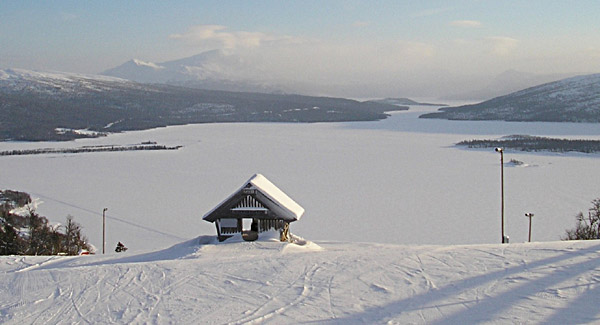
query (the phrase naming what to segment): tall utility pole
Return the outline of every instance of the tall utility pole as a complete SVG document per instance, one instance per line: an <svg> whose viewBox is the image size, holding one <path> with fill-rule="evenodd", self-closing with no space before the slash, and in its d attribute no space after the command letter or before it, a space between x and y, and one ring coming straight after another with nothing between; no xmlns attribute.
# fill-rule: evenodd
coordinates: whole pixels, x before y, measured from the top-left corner
<svg viewBox="0 0 600 325"><path fill-rule="evenodd" d="M504 211L505 207L504 200L504 184L503 167L504 163L503 162L503 148L495 148L495 151L500 153L501 181L501 237L501 243L507 243L507 238L505 237L504 222Z"/></svg>
<svg viewBox="0 0 600 325"><path fill-rule="evenodd" d="M529 218L529 233L528 242L531 242L532 223L532 217L535 215L532 213L525 213L525 216Z"/></svg>
<svg viewBox="0 0 600 325"><path fill-rule="evenodd" d="M106 245L105 236L105 221L106 217L105 214L107 210L107 208L104 208L103 211L102 215L103 217L103 224L102 229L103 227L102 240L102 254L105 254L105 243Z"/></svg>

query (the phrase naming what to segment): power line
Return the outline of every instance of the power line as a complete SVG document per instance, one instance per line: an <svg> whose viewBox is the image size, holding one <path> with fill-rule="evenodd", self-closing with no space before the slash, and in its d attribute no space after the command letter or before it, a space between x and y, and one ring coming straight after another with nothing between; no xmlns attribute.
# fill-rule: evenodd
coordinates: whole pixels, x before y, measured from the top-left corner
<svg viewBox="0 0 600 325"><path fill-rule="evenodd" d="M184 238L179 236L155 229L142 225L117 217L106 215L106 218L132 226L141 229L158 234L164 236L180 240L186 240L190 238ZM37 193L31 192L31 194L40 198L51 201L74 208L94 215L101 216L102 214L97 211L92 210L87 208L81 207L74 204L53 198Z"/></svg>

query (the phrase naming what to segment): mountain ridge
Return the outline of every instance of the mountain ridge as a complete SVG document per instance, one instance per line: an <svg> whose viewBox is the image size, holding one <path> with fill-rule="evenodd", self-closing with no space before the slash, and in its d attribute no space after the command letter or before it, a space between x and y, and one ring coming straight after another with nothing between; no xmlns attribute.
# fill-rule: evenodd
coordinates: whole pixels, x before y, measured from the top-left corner
<svg viewBox="0 0 600 325"><path fill-rule="evenodd" d="M440 108L438 112L421 115L420 118L438 118L456 120L489 120L522 121L567 122L579 122L600 123L600 73L572 77L527 88L507 95L501 96L476 104Z"/></svg>
<svg viewBox="0 0 600 325"><path fill-rule="evenodd" d="M274 85L270 82L244 77L239 72L251 69L252 64L247 62L241 57L223 50L211 50L188 57L157 63L136 59L132 59L116 67L103 71L101 75L113 76L142 83L158 83L204 89L230 91L277 93L283 93L282 86Z"/></svg>
<svg viewBox="0 0 600 325"><path fill-rule="evenodd" d="M402 106L410 105L423 106L449 106L446 104L440 104L432 103L418 102L409 98L404 97L394 98L389 97L382 99L372 100L372 102L382 103L387 104Z"/></svg>
<svg viewBox="0 0 600 325"><path fill-rule="evenodd" d="M513 69L509 69L499 74L488 80L483 80L479 81L486 86L482 88L471 87L472 89L442 96L441 98L452 100L485 100L506 95L518 91L528 88L547 83L575 76L578 74L539 74L520 71Z"/></svg>
<svg viewBox="0 0 600 325"><path fill-rule="evenodd" d="M31 141L64 140L100 136L105 133L147 129L164 126L197 123L236 122L326 122L376 120L388 117L385 112L404 109L398 106L367 102L361 102L340 98L224 91L195 89L172 85L144 84L114 77L52 72L39 72L17 69L0 70L0 135L0 141L13 140ZM95 132L78 132L78 130L87 130Z"/></svg>

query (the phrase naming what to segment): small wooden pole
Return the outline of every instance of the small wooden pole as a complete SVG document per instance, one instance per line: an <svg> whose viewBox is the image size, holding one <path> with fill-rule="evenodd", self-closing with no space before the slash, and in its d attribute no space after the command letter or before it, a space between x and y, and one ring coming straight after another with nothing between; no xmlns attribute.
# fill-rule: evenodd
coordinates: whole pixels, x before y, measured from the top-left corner
<svg viewBox="0 0 600 325"><path fill-rule="evenodd" d="M529 218L529 231L528 242L531 242L532 223L532 217L535 215L532 213L526 213L525 216Z"/></svg>
<svg viewBox="0 0 600 325"><path fill-rule="evenodd" d="M102 249L102 254L105 254L105 247L106 243L105 238L105 218L106 220L105 214L107 210L107 208L104 208L103 211L103 232Z"/></svg>

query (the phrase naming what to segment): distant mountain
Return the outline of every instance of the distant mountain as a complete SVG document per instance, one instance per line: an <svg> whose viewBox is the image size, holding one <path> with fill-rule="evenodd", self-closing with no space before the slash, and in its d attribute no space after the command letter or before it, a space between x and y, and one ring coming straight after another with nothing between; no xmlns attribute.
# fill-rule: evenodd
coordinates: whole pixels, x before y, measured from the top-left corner
<svg viewBox="0 0 600 325"><path fill-rule="evenodd" d="M126 62L121 65L103 72L101 74L125 79L142 83L158 83L214 90L274 93L284 92L281 88L259 80L242 78L239 73L248 69L249 64L240 57L234 54L230 54L222 50L212 50L182 59L158 63L146 62L135 59Z"/></svg>
<svg viewBox="0 0 600 325"><path fill-rule="evenodd" d="M493 98L538 85L559 80L564 78L573 76L573 74L569 75L561 74L537 74L512 70L508 70L496 76L488 82L484 82L485 87L461 93L443 96L443 98L451 100L485 100Z"/></svg>
<svg viewBox="0 0 600 325"><path fill-rule="evenodd" d="M454 107L441 108L439 112L422 115L421 118L438 118L458 120L494 120L517 121L543 121L566 122L587 122L600 123L600 74L593 74L564 79L529 88L477 104Z"/></svg>
<svg viewBox="0 0 600 325"><path fill-rule="evenodd" d="M113 77L52 72L38 72L16 69L0 70L0 141L13 140L69 140L74 138L99 136L106 132L145 129L169 125L218 122L320 122L378 120L387 116L384 112L402 109L397 106L336 98L216 91L155 84L143 84Z"/></svg>
<svg viewBox="0 0 600 325"><path fill-rule="evenodd" d="M417 102L408 98L383 98L385 99L372 100L372 102L382 103L387 104L401 106L408 106L412 105L421 106L447 106L449 105L445 104L425 103Z"/></svg>

